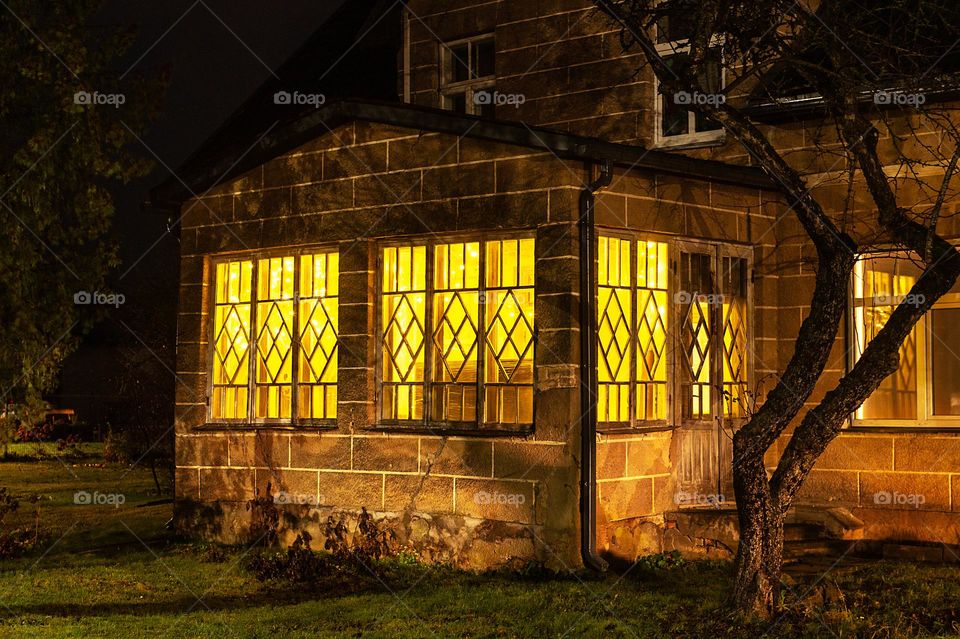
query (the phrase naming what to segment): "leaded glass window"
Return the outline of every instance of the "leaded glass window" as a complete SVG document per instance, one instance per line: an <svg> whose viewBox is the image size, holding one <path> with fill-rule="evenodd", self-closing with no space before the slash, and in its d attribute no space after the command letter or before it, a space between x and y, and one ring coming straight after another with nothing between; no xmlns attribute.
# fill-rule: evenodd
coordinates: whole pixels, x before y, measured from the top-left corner
<svg viewBox="0 0 960 639"><path fill-rule="evenodd" d="M215 420L283 421L293 423L335 419L336 413L337 351L337 256L336 252L299 255L280 255L251 260L218 262L214 274L213 341L210 418Z"/></svg>
<svg viewBox="0 0 960 639"><path fill-rule="evenodd" d="M668 305L667 295L669 271L668 246L663 242L624 239L610 236L601 236L598 241L597 335L598 345L598 422L610 426L629 426L635 423L663 422L667 417L667 383Z"/></svg>
<svg viewBox="0 0 960 639"><path fill-rule="evenodd" d="M418 422L508 425L532 424L533 416L534 242L531 238L425 244L384 248L381 257L381 314L380 415L383 422L412 423Z"/></svg>

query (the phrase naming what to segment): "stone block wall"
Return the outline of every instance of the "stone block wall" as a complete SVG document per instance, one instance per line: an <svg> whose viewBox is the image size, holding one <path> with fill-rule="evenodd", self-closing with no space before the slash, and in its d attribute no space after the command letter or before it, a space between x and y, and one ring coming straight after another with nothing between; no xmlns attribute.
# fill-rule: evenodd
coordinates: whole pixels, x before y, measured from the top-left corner
<svg viewBox="0 0 960 639"><path fill-rule="evenodd" d="M425 556L473 567L489 567L514 561L538 560L559 567L578 565L579 354L577 312L579 301L578 196L584 173L583 164L563 162L548 154L474 139L358 123L344 126L184 204L176 434L178 511L184 526L227 540L242 540L250 523L245 503L267 487L289 500L283 522L288 533L307 526L315 535L331 511L350 518L363 506L392 525L402 540ZM535 428L527 436L454 435L428 430L384 432L376 425L375 394L378 302L374 297L380 240L500 231L526 231L536 237ZM257 251L312 246L338 248L340 256L338 412L334 428L208 424L206 399L211 259L221 255L257 255Z"/></svg>

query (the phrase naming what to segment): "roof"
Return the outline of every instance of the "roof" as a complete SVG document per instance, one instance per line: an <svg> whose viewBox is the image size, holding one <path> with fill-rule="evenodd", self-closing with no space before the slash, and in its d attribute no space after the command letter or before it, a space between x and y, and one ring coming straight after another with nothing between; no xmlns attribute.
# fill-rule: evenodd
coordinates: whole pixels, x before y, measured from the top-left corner
<svg viewBox="0 0 960 639"><path fill-rule="evenodd" d="M657 172L760 188L773 188L773 183L765 172L756 167L735 165L631 145L609 142L595 138L579 136L514 122L492 120L448 111L405 104L355 100L341 100L316 109L294 121L277 125L251 147L245 147L239 152L209 153L198 156L185 165L179 175L186 185L177 180L170 180L152 191L151 198L155 206L176 206L198 193L239 176L270 160L331 132L335 128L354 121L371 122L417 130L449 134L549 151L561 158L611 163L617 166L652 170Z"/></svg>

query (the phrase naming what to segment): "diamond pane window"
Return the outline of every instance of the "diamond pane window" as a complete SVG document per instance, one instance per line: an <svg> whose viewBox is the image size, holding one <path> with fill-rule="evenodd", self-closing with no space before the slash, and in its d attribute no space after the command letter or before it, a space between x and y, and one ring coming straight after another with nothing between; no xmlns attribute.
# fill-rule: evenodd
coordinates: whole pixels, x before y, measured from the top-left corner
<svg viewBox="0 0 960 639"><path fill-rule="evenodd" d="M684 418L698 420L709 419L713 413L711 391L713 380L713 344L715 337L715 323L712 316L713 304L716 292L712 270L713 256L709 254L683 252L680 256L680 291L678 295L681 339L681 352L680 381L681 403Z"/></svg>
<svg viewBox="0 0 960 639"><path fill-rule="evenodd" d="M636 241L601 235L598 240L598 320L597 329L598 351L598 421L609 426L629 426L637 422L666 421L667 297L669 266L667 243L652 241Z"/></svg>
<svg viewBox="0 0 960 639"><path fill-rule="evenodd" d="M427 262L425 245L384 248L382 261L383 275L382 314L382 418L388 420L406 421L423 419L426 327L426 268Z"/></svg>
<svg viewBox="0 0 960 639"><path fill-rule="evenodd" d="M298 318L300 349L299 347L297 399L299 417L305 419L332 419L336 417L337 397L338 325L338 291L339 263L338 254L334 252L305 255L300 256Z"/></svg>
<svg viewBox="0 0 960 639"><path fill-rule="evenodd" d="M432 379L431 394L433 419L445 421L476 421L478 368L480 243L437 245L434 250L433 333Z"/></svg>
<svg viewBox="0 0 960 639"><path fill-rule="evenodd" d="M626 423L630 422L631 350L633 344L631 286L631 241L602 235L598 241L598 328L598 420L603 423Z"/></svg>
<svg viewBox="0 0 960 639"><path fill-rule="evenodd" d="M213 339L213 356L211 414L214 419L241 419L247 416L248 399L252 272L253 266L251 261L235 261L216 264Z"/></svg>
<svg viewBox="0 0 960 639"><path fill-rule="evenodd" d="M637 243L637 310L636 333L637 337L636 370L636 419L647 421L666 420L666 384L667 380L666 361L668 306L667 294L669 267L667 244L663 242L641 241Z"/></svg>
<svg viewBox="0 0 960 639"><path fill-rule="evenodd" d="M723 257L721 273L723 294L721 311L723 356L722 373L723 405L723 414L728 417L742 417L746 414L747 351L747 262L744 258L730 257Z"/></svg>
<svg viewBox="0 0 960 639"><path fill-rule="evenodd" d="M380 418L386 422L407 422L521 425L533 422L534 239L506 239L493 241L473 241L384 248L382 252Z"/></svg>
<svg viewBox="0 0 960 639"><path fill-rule="evenodd" d="M487 241L486 246L485 282L484 415L484 423L529 424L533 421L534 252L534 239Z"/></svg>
<svg viewBox="0 0 960 639"><path fill-rule="evenodd" d="M257 342L255 366L255 388L254 417L258 419L289 419L292 415L292 365L294 313L295 258L291 256L258 260L258 274L256 316L257 332Z"/></svg>

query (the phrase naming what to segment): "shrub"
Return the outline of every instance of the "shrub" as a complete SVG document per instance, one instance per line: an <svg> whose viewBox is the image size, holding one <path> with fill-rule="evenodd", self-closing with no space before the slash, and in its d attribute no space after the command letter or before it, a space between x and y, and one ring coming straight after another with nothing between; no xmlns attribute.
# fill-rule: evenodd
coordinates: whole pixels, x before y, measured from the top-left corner
<svg viewBox="0 0 960 639"><path fill-rule="evenodd" d="M246 510L251 512L251 521L248 545L269 547L275 545L278 541L279 511L276 506L274 497L271 492L271 483L267 482L265 493L261 498L258 489L254 498L247 502Z"/></svg>
<svg viewBox="0 0 960 639"><path fill-rule="evenodd" d="M0 559L18 557L33 550L47 539L49 535L40 529L39 497L35 495L28 497L28 503L37 504L35 520L33 528L19 528L9 529L3 524L7 515L18 510L20 506L20 500L9 494L6 488L0 488Z"/></svg>

